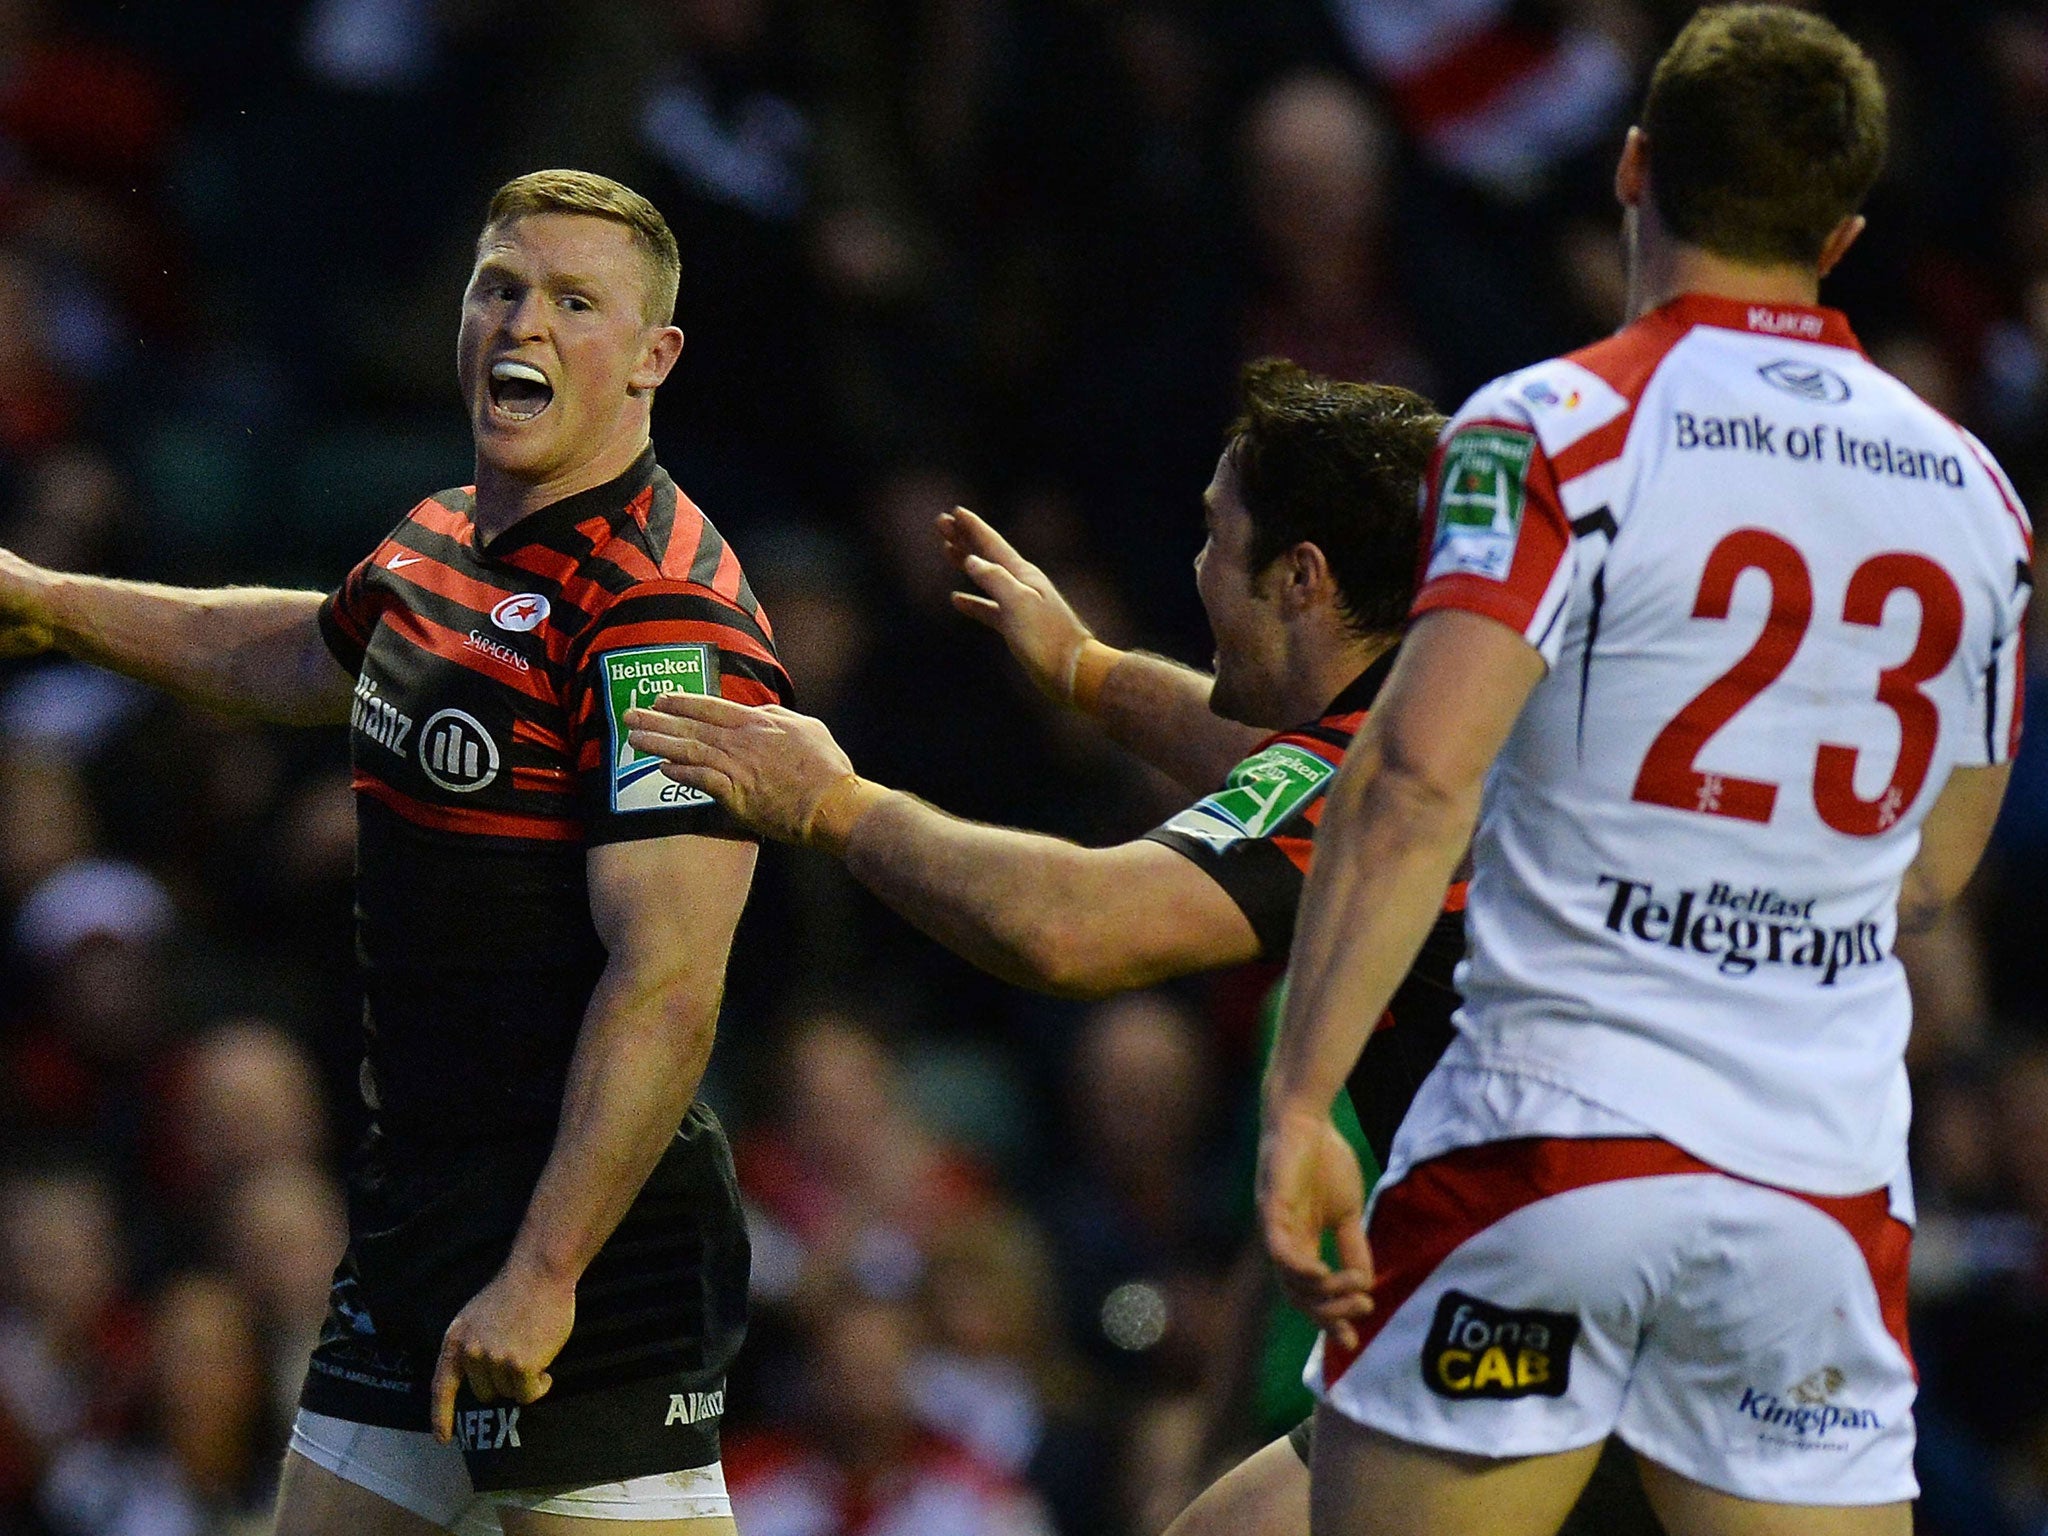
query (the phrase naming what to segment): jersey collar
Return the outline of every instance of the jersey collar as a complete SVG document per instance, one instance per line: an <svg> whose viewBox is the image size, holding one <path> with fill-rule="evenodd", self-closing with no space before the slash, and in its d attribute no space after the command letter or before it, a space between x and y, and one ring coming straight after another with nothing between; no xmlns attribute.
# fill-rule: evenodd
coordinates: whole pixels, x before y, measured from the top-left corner
<svg viewBox="0 0 2048 1536"><path fill-rule="evenodd" d="M652 483L656 473L655 451L650 444L627 470L613 480L569 496L531 512L501 532L479 551L486 556L501 557L513 549L536 543L557 544L562 536L593 517L613 521Z"/></svg>
<svg viewBox="0 0 2048 1536"><path fill-rule="evenodd" d="M1356 678L1342 690L1325 711L1323 718L1361 713L1370 709L1392 669L1400 647L1398 641L1378 657Z"/></svg>
<svg viewBox="0 0 2048 1536"><path fill-rule="evenodd" d="M1804 341L1850 349L1861 355L1864 351L1843 313L1832 308L1758 303L1705 293L1688 293L1674 298L1651 313L1683 327L1706 325L1784 339Z"/></svg>

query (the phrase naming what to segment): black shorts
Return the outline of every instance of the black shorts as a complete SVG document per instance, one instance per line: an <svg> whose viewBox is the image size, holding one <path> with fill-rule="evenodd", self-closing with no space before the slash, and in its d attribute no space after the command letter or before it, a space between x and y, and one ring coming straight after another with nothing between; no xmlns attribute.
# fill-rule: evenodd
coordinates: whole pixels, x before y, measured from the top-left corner
<svg viewBox="0 0 2048 1536"><path fill-rule="evenodd" d="M481 1491L614 1481L711 1464L718 1459L726 1374L745 1332L749 1249L728 1147L711 1112L694 1106L632 1207L578 1283L576 1328L549 1369L554 1386L531 1405L482 1404L464 1386L457 1394L456 1427L473 1483ZM353 1422L409 1430L429 1429L431 1379L448 1321L501 1266L546 1156L546 1149L521 1148L480 1160L453 1179L395 1178L372 1158L351 1179L351 1244L336 1272L328 1314L301 1392L303 1409Z"/></svg>
<svg viewBox="0 0 2048 1536"><path fill-rule="evenodd" d="M1559 1532L1559 1536L1664 1536L1664 1529L1651 1508L1632 1454L1618 1439L1609 1438L1584 1491ZM1313 1416L1295 1426L1286 1438L1305 1466L1312 1464Z"/></svg>

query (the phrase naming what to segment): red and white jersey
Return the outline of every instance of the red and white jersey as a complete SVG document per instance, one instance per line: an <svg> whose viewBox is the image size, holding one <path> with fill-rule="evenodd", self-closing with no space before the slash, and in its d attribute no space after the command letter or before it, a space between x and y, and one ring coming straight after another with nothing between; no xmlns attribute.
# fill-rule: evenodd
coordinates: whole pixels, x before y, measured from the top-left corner
<svg viewBox="0 0 2048 1536"><path fill-rule="evenodd" d="M1919 828L1953 766L2005 762L2016 744L2030 533L2015 493L1981 445L1868 360L1838 313L1688 295L1586 350L1515 373L1479 391L1447 428L1429 484L1433 533L1415 612L1461 608L1507 623L1549 662L1491 775L1476 839L1459 1032L1442 1070L1512 1075L1564 1091L1732 1173L1793 1189L1843 1195L1885 1185L1903 1168L1909 1101L1902 1059L1910 1022L1907 983L1892 950L1900 879L1919 847ZM1494 1119L1491 1135L1554 1132Z"/></svg>

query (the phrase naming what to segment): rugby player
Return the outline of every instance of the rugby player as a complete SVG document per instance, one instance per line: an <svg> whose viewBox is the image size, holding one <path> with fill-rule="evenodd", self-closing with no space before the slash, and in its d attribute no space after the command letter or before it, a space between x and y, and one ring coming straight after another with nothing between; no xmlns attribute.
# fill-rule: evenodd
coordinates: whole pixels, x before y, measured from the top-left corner
<svg viewBox="0 0 2048 1536"><path fill-rule="evenodd" d="M2013 753L2030 531L2009 484L1979 444L1869 362L1818 286L1858 236L1887 137L1882 87L1868 59L1823 18L1786 6L1703 9L1660 60L1616 172L1631 265L1631 321L1616 337L1488 385L1452 419L1431 476L1432 533L1414 623L1380 702L1337 776L1297 935L1293 988L1264 1098L1261 1222L1284 1279L1326 1329L1307 1376L1319 1395L1311 1522L1318 1533L1550 1533L1612 1433L1636 1451L1654 1504L1672 1533L1901 1533L1911 1528L1914 1376L1905 1335L1909 998L1891 938L1956 896L1985 846ZM1458 1035L1417 1097L1363 1226L1358 1165L1329 1122L1329 1104L1426 935L1470 841L1473 861ZM1334 1230L1344 1267L1332 1274L1316 1247Z"/></svg>
<svg viewBox="0 0 2048 1536"><path fill-rule="evenodd" d="M636 762L622 720L633 700L682 687L756 705L787 697L787 682L733 552L653 460L648 412L684 341L672 321L680 267L673 235L647 200L605 177L551 170L512 180L491 201L462 303L456 365L475 440L475 485L425 498L332 594L272 590L191 591L55 574L0 553L0 651L65 650L211 707L283 723L349 722L358 816L359 946L366 984L364 1088L375 1130L350 1164L350 1234L284 1466L277 1526L283 1536L407 1536L431 1530L538 1532L731 1529L717 1447L724 1374L744 1332L748 1249L723 1132L694 1096L711 1047L729 943L750 882L757 848L712 804Z"/></svg>
<svg viewBox="0 0 2048 1536"><path fill-rule="evenodd" d="M635 748L667 758L677 782L718 795L739 820L764 835L824 849L915 926L994 975L1036 989L1092 998L1258 958L1285 958L1326 786L1391 666L1413 587L1418 487L1441 420L1423 399L1398 388L1332 382L1273 361L1246 370L1243 405L1203 498L1208 535L1196 562L1198 590L1215 639L1214 675L1105 645L1088 631L1049 580L981 519L962 509L939 520L949 554L978 591L954 594L957 608L999 632L1040 689L1099 721L1121 744L1204 797L1139 841L1088 849L1052 837L962 821L859 777L822 723L797 713L676 696L628 716ZM1454 967L1463 953L1460 891L1448 892L1421 955L1385 1010L1353 1082L1359 1122L1376 1156L1384 1153L1414 1091L1448 1041ZM1175 1536L1298 1536L1308 1525L1307 1426L1252 1455L1177 1520ZM1655 1528L1624 1457L1589 1502L1586 1533L1618 1536Z"/></svg>

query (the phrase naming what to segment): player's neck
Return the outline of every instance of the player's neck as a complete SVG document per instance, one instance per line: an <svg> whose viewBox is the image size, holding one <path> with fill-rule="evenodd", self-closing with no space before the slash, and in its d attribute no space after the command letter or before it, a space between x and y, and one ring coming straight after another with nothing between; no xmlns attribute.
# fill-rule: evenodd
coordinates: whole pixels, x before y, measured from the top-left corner
<svg viewBox="0 0 2048 1536"><path fill-rule="evenodd" d="M1297 695L1288 701L1287 723L1316 718L1324 712L1336 698L1399 641L1397 634L1378 634L1360 637L1347 633L1344 639L1313 658L1305 658L1297 673L1301 680Z"/></svg>
<svg viewBox="0 0 2048 1536"><path fill-rule="evenodd" d="M1819 276L1814 268L1795 264L1757 265L1739 262L1689 244L1661 242L1644 250L1631 297L1630 316L1632 320L1685 294L1700 294L1761 305L1812 307L1819 303Z"/></svg>
<svg viewBox="0 0 2048 1536"><path fill-rule="evenodd" d="M478 457L474 469L475 503L472 517L479 546L485 545L526 517L555 503L612 481L627 471L649 445L645 434L624 438L601 454L562 473L536 480L513 475Z"/></svg>

